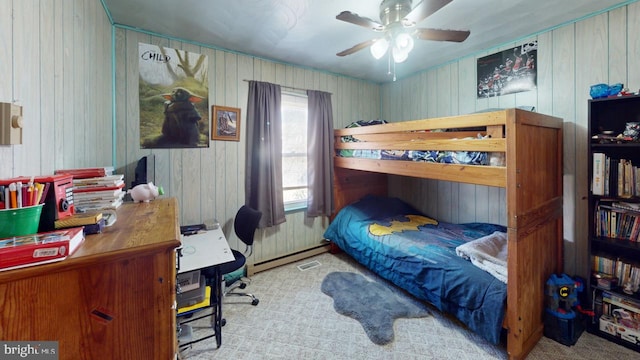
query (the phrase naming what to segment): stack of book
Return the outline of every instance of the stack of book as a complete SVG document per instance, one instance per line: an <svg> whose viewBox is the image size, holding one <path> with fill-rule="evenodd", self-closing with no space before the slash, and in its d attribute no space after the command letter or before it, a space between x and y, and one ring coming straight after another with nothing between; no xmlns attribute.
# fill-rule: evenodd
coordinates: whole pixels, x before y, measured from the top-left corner
<svg viewBox="0 0 640 360"><path fill-rule="evenodd" d="M597 236L614 238L632 241L633 242L640 242L640 203L624 202L616 201L609 199L602 199L596 204L595 215L595 235Z"/></svg>
<svg viewBox="0 0 640 360"><path fill-rule="evenodd" d="M116 209L122 204L125 193L123 189L125 184L123 179L124 175L109 175L102 177L76 179L74 176L73 183L74 204L77 212L82 212L112 209Z"/></svg>
<svg viewBox="0 0 640 360"><path fill-rule="evenodd" d="M592 258L592 269L598 272L599 277L602 278L603 274L615 279L616 286L622 286L628 283L633 293L637 292L640 287L640 264L628 259L620 258L615 258L607 256L593 255Z"/></svg>
<svg viewBox="0 0 640 360"><path fill-rule="evenodd" d="M603 153L593 153L592 193L595 195L629 198L640 196L640 168L632 163L630 159L618 159L612 158Z"/></svg>
<svg viewBox="0 0 640 360"><path fill-rule="evenodd" d="M39 233L31 235L22 236L0 239L0 271L10 270L30 266L44 264L63 260L74 253L80 245L85 239L82 227L76 227L65 229Z"/></svg>
<svg viewBox="0 0 640 360"><path fill-rule="evenodd" d="M124 188L124 175L120 174L113 174L113 169L108 167L99 167L95 168L84 168L56 170L56 174L73 174L73 195L75 208L78 213L91 212L100 212L104 210L115 210L122 204L125 193Z"/></svg>

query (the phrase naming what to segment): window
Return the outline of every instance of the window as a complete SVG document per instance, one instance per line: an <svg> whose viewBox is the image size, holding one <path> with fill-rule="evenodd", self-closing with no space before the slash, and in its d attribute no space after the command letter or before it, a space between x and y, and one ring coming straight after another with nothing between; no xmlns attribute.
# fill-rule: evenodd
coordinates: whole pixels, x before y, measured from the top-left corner
<svg viewBox="0 0 640 360"><path fill-rule="evenodd" d="M306 94L302 94L283 91L281 99L282 125L282 160L283 198L286 211L305 207L308 195L307 170L307 115L308 103Z"/></svg>

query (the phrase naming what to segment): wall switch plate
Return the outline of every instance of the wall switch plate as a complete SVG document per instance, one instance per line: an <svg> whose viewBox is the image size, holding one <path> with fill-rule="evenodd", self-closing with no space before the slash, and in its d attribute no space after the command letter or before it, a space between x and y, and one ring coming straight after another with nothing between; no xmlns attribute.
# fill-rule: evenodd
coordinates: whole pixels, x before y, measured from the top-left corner
<svg viewBox="0 0 640 360"><path fill-rule="evenodd" d="M22 135L23 119L22 106L17 105L10 103L0 103L0 145L22 144Z"/></svg>

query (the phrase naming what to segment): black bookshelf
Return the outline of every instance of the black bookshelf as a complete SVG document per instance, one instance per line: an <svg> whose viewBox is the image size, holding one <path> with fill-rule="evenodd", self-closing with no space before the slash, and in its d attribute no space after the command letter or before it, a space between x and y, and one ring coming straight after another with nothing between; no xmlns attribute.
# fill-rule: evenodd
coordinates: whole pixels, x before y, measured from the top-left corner
<svg viewBox="0 0 640 360"><path fill-rule="evenodd" d="M588 134L588 172L590 188L588 199L588 228L589 238L588 245L590 269L592 275L598 271L593 260L594 256L610 259L618 265L624 264L640 267L640 242L635 239L623 239L601 236L596 231L598 225L595 221L601 221L597 217L598 205L605 201L616 202L640 202L640 198L637 193L620 196L613 188L606 185L617 186L618 176L608 178L605 186L607 194L593 194L594 153L604 153L607 159L628 160L636 167L640 164L640 142L614 138L624 132L626 124L632 122L640 122L640 96L627 96L592 100L588 101L589 111ZM608 287L598 286L594 277L590 276L588 280L589 302L596 312L596 316L592 320L587 328L589 332L616 343L640 352L640 328L636 341L632 331L625 332L624 327L614 335L607 332L616 326L606 328L607 322L614 316L610 313L620 305L609 301L613 298L623 300L628 312L640 316L640 306L636 306L640 301L640 292L629 294L624 292L622 283ZM605 314L603 324L600 316ZM627 300L632 305L626 305ZM610 300L602 301L605 297ZM618 258L622 263L617 263Z"/></svg>
<svg viewBox="0 0 640 360"><path fill-rule="evenodd" d="M592 251L602 248L606 248L614 253L623 252L626 250L630 250L633 252L640 252L640 242L635 242L627 240L614 238L604 237L595 237L591 239L592 245Z"/></svg>

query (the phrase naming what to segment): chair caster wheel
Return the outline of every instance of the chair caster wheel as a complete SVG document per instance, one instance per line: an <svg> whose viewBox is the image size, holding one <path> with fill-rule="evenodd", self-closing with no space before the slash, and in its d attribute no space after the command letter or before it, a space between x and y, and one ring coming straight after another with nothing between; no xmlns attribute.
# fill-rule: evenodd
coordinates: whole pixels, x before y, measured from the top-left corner
<svg viewBox="0 0 640 360"><path fill-rule="evenodd" d="M221 326L225 326L226 324L226 319L221 319Z"/></svg>
<svg viewBox="0 0 640 360"><path fill-rule="evenodd" d="M240 289L245 289L247 285L246 283L241 283L239 286Z"/></svg>
<svg viewBox="0 0 640 360"><path fill-rule="evenodd" d="M258 299L254 299L251 303L251 305L255 306L258 305L259 301Z"/></svg>

